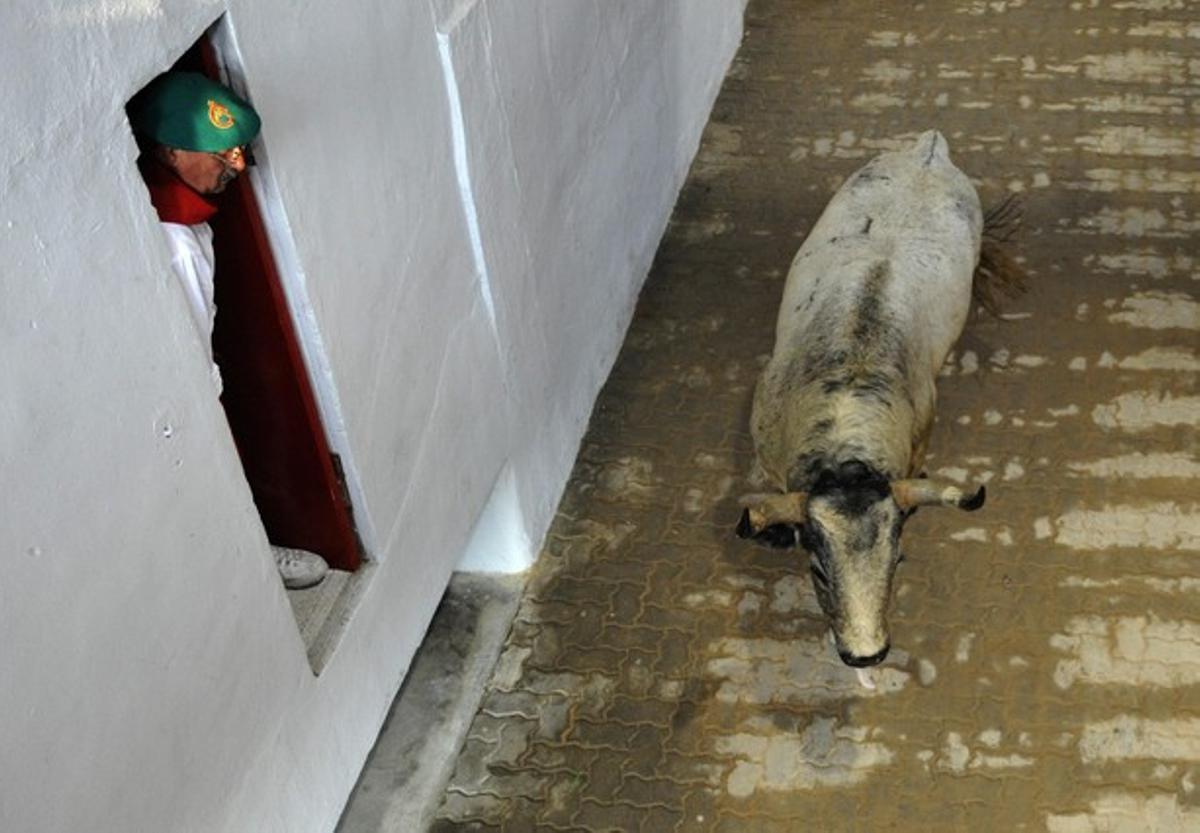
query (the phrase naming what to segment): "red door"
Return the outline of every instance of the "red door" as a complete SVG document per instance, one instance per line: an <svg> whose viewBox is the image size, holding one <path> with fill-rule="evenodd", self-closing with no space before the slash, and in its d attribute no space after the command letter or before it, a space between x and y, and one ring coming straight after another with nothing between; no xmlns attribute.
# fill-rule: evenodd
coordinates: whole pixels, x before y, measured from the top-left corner
<svg viewBox="0 0 1200 833"><path fill-rule="evenodd" d="M220 209L210 223L214 230L216 316L212 347L223 378L222 400L245 473L269 540L274 544L302 548L322 555L334 569L355 570L360 562L361 546L356 533L339 460L330 451L254 193L245 175L234 181L219 199ZM214 52L206 36L175 66L196 68L219 80Z"/></svg>

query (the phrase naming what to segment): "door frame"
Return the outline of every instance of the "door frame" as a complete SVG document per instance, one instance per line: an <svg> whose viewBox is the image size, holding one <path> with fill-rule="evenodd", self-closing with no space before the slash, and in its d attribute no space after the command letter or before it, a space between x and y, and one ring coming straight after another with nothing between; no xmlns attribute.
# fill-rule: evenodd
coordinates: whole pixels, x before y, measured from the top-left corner
<svg viewBox="0 0 1200 833"><path fill-rule="evenodd" d="M265 141L254 146L255 164L244 172L258 206L258 212L300 353L326 443L337 460L338 473L345 487L364 563L378 560L377 534L368 510L360 472L352 452L347 427L324 342L306 284L306 279ZM227 12L216 20L202 36L211 45L222 83L248 100L246 74L232 23Z"/></svg>

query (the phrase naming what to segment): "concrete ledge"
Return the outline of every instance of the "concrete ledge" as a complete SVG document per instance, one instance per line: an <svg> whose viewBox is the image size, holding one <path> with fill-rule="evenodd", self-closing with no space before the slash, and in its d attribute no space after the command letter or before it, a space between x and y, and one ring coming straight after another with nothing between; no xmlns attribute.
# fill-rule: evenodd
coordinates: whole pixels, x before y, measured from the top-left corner
<svg viewBox="0 0 1200 833"><path fill-rule="evenodd" d="M452 579L367 760L336 829L338 833L419 832L428 828L454 767L455 761L480 702L520 601L525 576L456 573Z"/></svg>

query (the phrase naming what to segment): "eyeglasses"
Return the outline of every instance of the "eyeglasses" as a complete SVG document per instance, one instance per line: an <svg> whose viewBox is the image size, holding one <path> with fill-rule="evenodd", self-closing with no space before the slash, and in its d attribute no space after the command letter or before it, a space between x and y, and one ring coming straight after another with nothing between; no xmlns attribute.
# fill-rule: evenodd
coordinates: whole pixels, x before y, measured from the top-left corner
<svg viewBox="0 0 1200 833"><path fill-rule="evenodd" d="M246 146L237 146L221 152L209 152L209 155L215 157L228 167L237 167L240 163L247 167L253 164L253 158Z"/></svg>

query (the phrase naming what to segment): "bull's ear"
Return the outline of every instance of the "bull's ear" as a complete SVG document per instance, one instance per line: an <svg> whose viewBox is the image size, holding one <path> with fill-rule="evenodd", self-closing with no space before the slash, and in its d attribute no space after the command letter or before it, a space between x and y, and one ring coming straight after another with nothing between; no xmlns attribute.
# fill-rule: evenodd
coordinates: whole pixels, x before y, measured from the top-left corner
<svg viewBox="0 0 1200 833"><path fill-rule="evenodd" d="M807 494L802 492L791 492L782 494L755 494L743 496L740 501L744 509L737 528L737 534L741 537L753 537L768 527L781 524L790 524L795 525L803 523Z"/></svg>
<svg viewBox="0 0 1200 833"><path fill-rule="evenodd" d="M985 487L981 485L975 493L964 492L962 488L953 483L929 479L910 479L891 482L891 490L893 497L901 508L907 511L920 506L949 506L973 512L984 504L986 497Z"/></svg>

